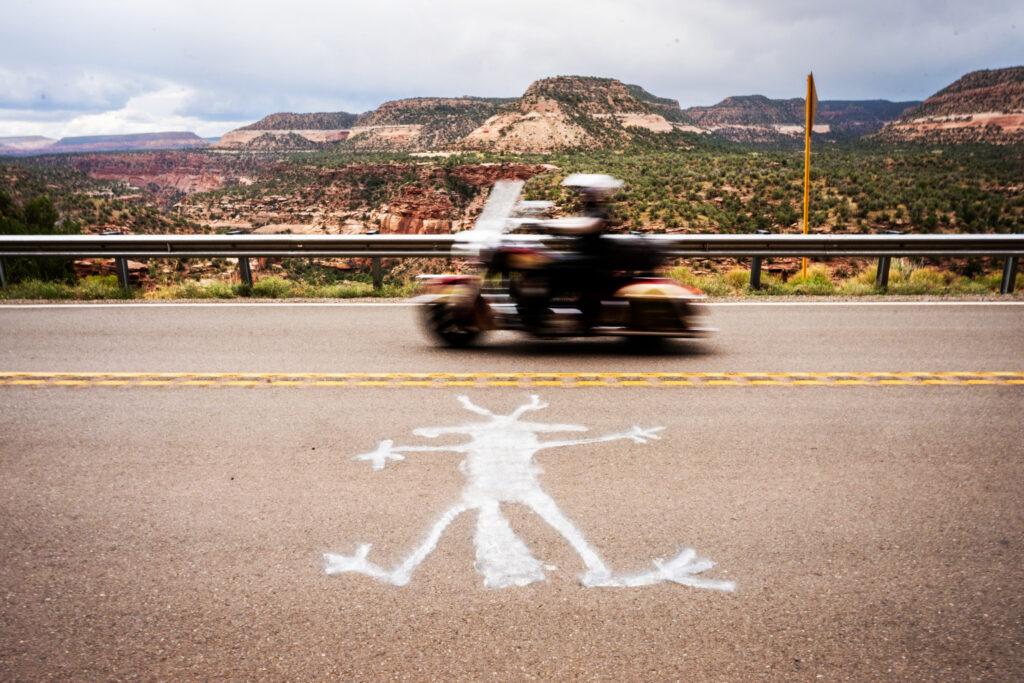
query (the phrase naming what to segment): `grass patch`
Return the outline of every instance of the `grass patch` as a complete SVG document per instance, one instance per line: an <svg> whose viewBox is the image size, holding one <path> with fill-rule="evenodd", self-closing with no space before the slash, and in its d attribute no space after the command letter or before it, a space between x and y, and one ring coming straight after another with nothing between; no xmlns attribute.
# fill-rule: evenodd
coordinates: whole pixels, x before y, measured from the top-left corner
<svg viewBox="0 0 1024 683"><path fill-rule="evenodd" d="M244 295L246 288L241 285L232 285L228 283L218 282L201 283L193 282L186 282L178 284L161 286L144 294L144 298L158 300L189 299L230 299Z"/></svg>
<svg viewBox="0 0 1024 683"><path fill-rule="evenodd" d="M339 281L331 283L312 283L301 280L292 280L276 276L255 279L253 286L220 282L195 283L191 282L161 286L146 293L144 298L161 300L186 299L214 299L253 298L279 299L290 298L343 299L364 297L401 298L411 296L415 289L414 283L385 283L381 289L375 290L370 282L356 281Z"/></svg>
<svg viewBox="0 0 1024 683"><path fill-rule="evenodd" d="M724 274L723 279L726 285L735 291L744 291L749 289L750 277L750 271L742 268L733 268Z"/></svg>
<svg viewBox="0 0 1024 683"><path fill-rule="evenodd" d="M86 277L74 284L29 279L14 283L0 290L0 299L9 300L26 299L59 300L129 299L134 297L132 293L121 288L115 275L95 275Z"/></svg>
<svg viewBox="0 0 1024 683"><path fill-rule="evenodd" d="M739 295L741 291L734 288L720 275L716 274L700 275L694 274L690 268L683 266L679 266L669 270L667 275L681 284L696 287L709 296L722 297Z"/></svg>
<svg viewBox="0 0 1024 683"><path fill-rule="evenodd" d="M731 297L785 295L819 295L860 296L881 294L947 296L998 294L1001 282L1001 271L985 273L972 278L932 267L915 268L908 260L893 261L888 290L882 291L874 287L876 266L871 266L847 278L837 280L823 263L810 266L806 279L797 272L786 279L763 271L760 290L749 289L750 270L736 267L724 273L697 274L684 265L669 269L666 275L683 284L695 287L712 297ZM343 280L331 282L311 282L271 276L256 279L253 286L219 281L196 282L192 281L161 285L144 292L137 289L123 291L114 275L96 275L83 278L76 283L30 279L11 284L0 290L0 300L65 300L130 299L136 296L151 300L218 300L242 298L281 299L287 298L344 299L365 297L402 298L412 296L417 288L413 281L387 281L380 290L373 289L371 281ZM1016 282L1016 291L1024 293L1024 273L1019 273Z"/></svg>
<svg viewBox="0 0 1024 683"><path fill-rule="evenodd" d="M835 294L836 287L828 270L824 265L817 264L808 268L806 275L798 273L786 281L772 286L770 292L776 294L799 295L831 295Z"/></svg>
<svg viewBox="0 0 1024 683"><path fill-rule="evenodd" d="M892 261L888 288L884 290L875 287L876 265L872 265L848 278L836 279L825 264L815 264L809 267L806 278L799 271L784 280L778 276L763 272L760 290L749 289L749 270L736 268L724 273L700 275L694 273L688 267L678 266L668 271L668 275L682 284L696 287L709 296L720 297L751 295L768 295L859 296L888 294L942 296L999 294L1002 272L987 273L971 278L957 275L953 272L932 267L916 267L907 258ZM1024 273L1018 274L1015 291L1024 291Z"/></svg>
<svg viewBox="0 0 1024 683"><path fill-rule="evenodd" d="M300 287L296 287L294 283L277 276L270 276L256 280L251 289L251 296L258 298L288 298L296 295L296 291Z"/></svg>
<svg viewBox="0 0 1024 683"><path fill-rule="evenodd" d="M133 299L133 291L122 288L116 275L93 275L80 279L74 287L75 298L84 300L103 299Z"/></svg>

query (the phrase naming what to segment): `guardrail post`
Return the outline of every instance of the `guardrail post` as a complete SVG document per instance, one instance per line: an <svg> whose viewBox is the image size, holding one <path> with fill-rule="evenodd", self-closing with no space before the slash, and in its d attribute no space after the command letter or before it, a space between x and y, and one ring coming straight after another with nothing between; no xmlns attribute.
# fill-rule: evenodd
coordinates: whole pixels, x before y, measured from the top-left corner
<svg viewBox="0 0 1024 683"><path fill-rule="evenodd" d="M762 256L754 256L751 261L750 284L750 288L753 290L757 290L761 288L761 278Z"/></svg>
<svg viewBox="0 0 1024 683"><path fill-rule="evenodd" d="M115 257L115 263L119 281L122 288L126 290L130 290L130 285L129 274L126 257Z"/></svg>
<svg viewBox="0 0 1024 683"><path fill-rule="evenodd" d="M383 276L380 257L374 256L371 261L371 270L373 285L374 290L380 290L383 285Z"/></svg>
<svg viewBox="0 0 1024 683"><path fill-rule="evenodd" d="M891 256L880 256L876 272L875 286L879 289L887 289L888 285L891 260Z"/></svg>
<svg viewBox="0 0 1024 683"><path fill-rule="evenodd" d="M240 278L243 284L249 287L253 287L253 277L249 257L242 256L238 258L238 267Z"/></svg>
<svg viewBox="0 0 1024 683"><path fill-rule="evenodd" d="M1010 294L1014 292L1018 266L1018 256L1007 256L1004 262L1004 267L1002 276L1000 294Z"/></svg>
<svg viewBox="0 0 1024 683"><path fill-rule="evenodd" d="M7 281L3 258L0 258L0 287L7 288Z"/></svg>

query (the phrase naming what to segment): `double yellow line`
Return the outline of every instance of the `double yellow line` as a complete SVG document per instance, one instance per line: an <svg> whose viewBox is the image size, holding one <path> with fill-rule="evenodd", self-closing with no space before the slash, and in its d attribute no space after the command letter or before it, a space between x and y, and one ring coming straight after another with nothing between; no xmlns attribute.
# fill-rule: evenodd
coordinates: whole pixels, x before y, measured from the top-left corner
<svg viewBox="0 0 1024 683"><path fill-rule="evenodd" d="M585 372L359 373L230 373L146 372L0 372L0 387L144 387L161 388L212 387L280 387L284 388L349 387L663 387L779 386L796 387L821 386L837 387L854 386L1024 386L1024 371L908 371L904 372Z"/></svg>

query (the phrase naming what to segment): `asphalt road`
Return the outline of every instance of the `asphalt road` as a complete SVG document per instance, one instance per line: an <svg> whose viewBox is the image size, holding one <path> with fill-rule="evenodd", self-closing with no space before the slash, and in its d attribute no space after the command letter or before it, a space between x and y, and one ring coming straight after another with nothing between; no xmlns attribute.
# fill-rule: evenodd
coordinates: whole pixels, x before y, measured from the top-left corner
<svg viewBox="0 0 1024 683"><path fill-rule="evenodd" d="M613 371L667 370L722 371L985 370L1021 369L1024 364L1024 303L1005 304L925 305L788 304L720 305L709 307L708 323L721 331L706 341L672 343L664 354L639 356L614 339L561 342L528 341L512 333L493 334L478 348L456 353L437 347L422 333L414 307L386 305L314 306L234 305L185 306L135 305L88 307L78 305L56 308L0 307L0 326L4 341L0 350L0 369L54 371L247 371L310 372L386 371Z"/></svg>
<svg viewBox="0 0 1024 683"><path fill-rule="evenodd" d="M90 380L78 387L0 385L0 605L0 678L9 679L192 678L536 678L738 680L1016 679L1024 668L1024 384L889 385L496 387L104 386ZM453 353L429 345L408 307L133 307L0 309L0 371L75 372L932 372L1024 371L1024 306L760 306L715 307L708 321L722 330L708 341L677 343L657 355L633 356L614 340L554 345L498 336L482 349ZM324 553L356 557L360 544L372 544L362 568L382 575L325 574ZM690 547L716 564L673 573L671 558ZM532 395L550 405L503 422L472 407L509 415ZM539 450L538 443L604 435L614 440ZM586 586L595 562L605 565L604 583L649 583L642 586ZM538 423L587 426L589 432L542 432ZM400 451L402 447L475 445L457 452ZM423 427L456 427L454 434L413 433ZM450 519L434 548L429 532ZM488 589L484 582L527 583L531 585Z"/></svg>

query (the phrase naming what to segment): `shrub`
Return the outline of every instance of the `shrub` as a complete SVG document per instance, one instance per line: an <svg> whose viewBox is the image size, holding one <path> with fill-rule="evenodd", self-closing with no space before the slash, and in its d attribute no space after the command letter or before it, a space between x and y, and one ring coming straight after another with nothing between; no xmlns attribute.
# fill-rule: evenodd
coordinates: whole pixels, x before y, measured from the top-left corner
<svg viewBox="0 0 1024 683"><path fill-rule="evenodd" d="M238 294L236 288L227 283L219 282L202 283L186 282L181 284L156 290L154 298L181 299L222 299L235 298Z"/></svg>
<svg viewBox="0 0 1024 683"><path fill-rule="evenodd" d="M726 272L723 277L725 284L735 290L742 291L746 290L749 286L750 280L750 271L742 268L734 268Z"/></svg>
<svg viewBox="0 0 1024 683"><path fill-rule="evenodd" d="M945 293L955 277L954 274L930 268L921 268L911 271L904 281L890 282L890 289L893 293L902 294L940 294Z"/></svg>
<svg viewBox="0 0 1024 683"><path fill-rule="evenodd" d="M357 297L372 296L374 292L372 284L352 281L345 281L340 283L319 288L315 296L322 298L352 298Z"/></svg>
<svg viewBox="0 0 1024 683"><path fill-rule="evenodd" d="M681 284L695 286L697 281L697 277L690 268L683 266L678 266L671 269L667 272L667 276L675 280Z"/></svg>
<svg viewBox="0 0 1024 683"><path fill-rule="evenodd" d="M929 267L918 269L912 272L909 278L909 283L913 285L926 285L937 288L944 288L951 284L955 278L954 274L948 271L943 271L936 268Z"/></svg>
<svg viewBox="0 0 1024 683"><path fill-rule="evenodd" d="M852 278L841 282L837 289L837 293L843 296L860 296L872 294L876 292L875 287L871 284L866 284L860 281L856 278Z"/></svg>
<svg viewBox="0 0 1024 683"><path fill-rule="evenodd" d="M92 275L84 278L75 286L75 298L84 300L105 299L128 299L133 297L132 292L121 287L117 277L113 275Z"/></svg>
<svg viewBox="0 0 1024 683"><path fill-rule="evenodd" d="M717 275L699 276L695 274L687 267L679 266L668 271L667 275L681 284L688 285L699 289L709 296L728 296L734 294L735 290L725 283L723 279Z"/></svg>
<svg viewBox="0 0 1024 683"><path fill-rule="evenodd" d="M973 294L978 295L991 293L993 291L998 291L998 283L993 288L990 283L983 279L974 279L964 276L960 276L954 281L950 288L951 292L959 294Z"/></svg>
<svg viewBox="0 0 1024 683"><path fill-rule="evenodd" d="M780 293L803 295L829 295L835 293L835 287L828 270L824 265L816 264L808 268L806 276L801 273L796 274L780 286Z"/></svg>
<svg viewBox="0 0 1024 683"><path fill-rule="evenodd" d="M275 276L270 276L256 280L251 289L251 295L260 298L281 298L288 297L293 295L293 284L282 278Z"/></svg>
<svg viewBox="0 0 1024 683"><path fill-rule="evenodd" d="M51 300L76 298L72 287L64 283L44 281L36 279L28 279L10 285L0 290L0 298L7 299L47 299Z"/></svg>

